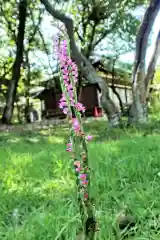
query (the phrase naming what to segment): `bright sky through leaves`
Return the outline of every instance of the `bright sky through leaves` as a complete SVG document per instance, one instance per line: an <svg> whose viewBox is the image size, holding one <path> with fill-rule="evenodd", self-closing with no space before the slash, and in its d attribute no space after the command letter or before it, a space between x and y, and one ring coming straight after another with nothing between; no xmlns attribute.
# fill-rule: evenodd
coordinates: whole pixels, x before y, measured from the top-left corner
<svg viewBox="0 0 160 240"><path fill-rule="evenodd" d="M151 37L151 44L148 48L147 52L146 63L148 65L150 61L152 54L154 50L156 38L158 33L160 29L160 11L155 21L155 23L152 30ZM47 37L48 40L49 38L52 42L52 37L55 33L56 29L55 29L52 24L52 27L50 22L51 22L52 18L51 16L46 16L45 19L45 23L44 21L43 28L45 33ZM121 56L120 59L120 60L124 62L128 62L133 63L134 59L134 51L129 53L128 53ZM136 9L135 14L135 15L138 19L142 20L142 17L143 19L145 9L143 8ZM98 56L100 54L104 55L105 54L105 50L104 52L98 52ZM160 63L160 60L157 62ZM47 63L47 59L46 59L46 63ZM51 29L52 28L52 31ZM45 57L46 58L46 55Z"/></svg>
<svg viewBox="0 0 160 240"><path fill-rule="evenodd" d="M154 50L156 38L160 29L160 11L155 21L155 23L152 30L151 42L151 46L149 47L147 51L146 64L148 65L149 62ZM123 61L127 62L131 62L131 64L134 60L134 52L130 52L132 53L128 53L120 57L122 58L119 58ZM158 64L160 64L160 60L159 58Z"/></svg>

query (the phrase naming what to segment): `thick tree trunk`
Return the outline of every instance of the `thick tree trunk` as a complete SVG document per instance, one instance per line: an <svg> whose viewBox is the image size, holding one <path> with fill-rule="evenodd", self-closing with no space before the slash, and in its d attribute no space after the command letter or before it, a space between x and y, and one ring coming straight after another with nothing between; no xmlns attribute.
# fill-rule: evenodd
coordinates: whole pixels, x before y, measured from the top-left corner
<svg viewBox="0 0 160 240"><path fill-rule="evenodd" d="M136 93L139 93L136 95L135 93L134 104L131 106L130 117L132 117L132 121L132 123L137 121L138 119L138 122L146 122L148 118L147 109L148 100L149 94L149 86L152 81L154 77L156 63L160 55L160 31L159 31L156 42L155 49L153 54L149 65L147 70L147 74L144 76L137 76L141 79L139 80L144 79L144 81L140 84L142 84L140 88L138 89L136 89ZM136 97L137 95L142 97L140 102L139 103L139 99L136 99ZM133 116L131 116L131 113L134 113ZM137 100L137 102L135 101ZM140 105L138 104L140 103ZM138 112L137 110L138 108ZM142 71L141 72L142 74ZM136 105L135 103L136 102Z"/></svg>
<svg viewBox="0 0 160 240"><path fill-rule="evenodd" d="M21 64L23 60L23 45L25 29L26 16L27 12L27 0L21 0L19 4L19 24L18 28L17 45L17 49L15 61L13 67L12 74L12 78L9 84L8 89L6 100L6 105L3 113L2 122L6 124L10 124L11 122L12 116L13 114L14 104L16 97L17 87L20 76L20 72Z"/></svg>
<svg viewBox="0 0 160 240"><path fill-rule="evenodd" d="M159 11L160 7L160 1L158 0L150 0L150 4L145 13L144 18L137 35L136 44L136 52L134 68L133 73L133 82L132 86L133 98L133 103L130 109L128 121L129 124L136 123L142 123L147 122L148 117L147 110L146 90L145 77L145 62L146 54L148 43L150 33L156 17Z"/></svg>
<svg viewBox="0 0 160 240"><path fill-rule="evenodd" d="M114 127L114 126L118 126L120 123L120 115L118 109L115 105L113 101L111 99L109 95L109 88L106 82L99 76L98 75L96 71L92 65L85 57L85 56L80 53L77 47L75 42L74 35L73 20L68 17L64 14L59 11L54 9L54 6L51 5L48 0L41 0L41 2L45 7L48 12L55 18L63 22L66 28L70 41L71 54L72 58L76 63L81 73L86 80L90 83L97 83L99 87L101 90L101 103L104 110L108 118L110 125Z"/></svg>
<svg viewBox="0 0 160 240"><path fill-rule="evenodd" d="M145 75L144 63L142 63L139 68L138 72L136 74L136 80L137 82L135 86L134 83L132 88L133 94L133 102L130 108L128 120L129 124L142 123L148 122L147 121L148 117L147 110L147 102L145 96L145 85L144 81Z"/></svg>

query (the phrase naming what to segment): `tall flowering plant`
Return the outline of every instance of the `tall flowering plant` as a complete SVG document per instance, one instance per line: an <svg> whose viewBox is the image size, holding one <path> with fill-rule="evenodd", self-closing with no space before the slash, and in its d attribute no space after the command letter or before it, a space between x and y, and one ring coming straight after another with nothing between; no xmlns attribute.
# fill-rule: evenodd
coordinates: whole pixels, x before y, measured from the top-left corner
<svg viewBox="0 0 160 240"><path fill-rule="evenodd" d="M66 147L66 151L71 152L74 167L76 176L78 199L79 204L83 230L83 235L85 239L95 239L96 223L94 211L94 207L91 201L90 196L90 170L88 164L88 155L87 144L89 140L92 140L92 136L85 136L81 117L81 113L85 111L85 107L78 101L77 96L76 87L78 75L78 70L76 64L71 60L69 48L69 40L65 31L56 39L56 44L54 44L55 49L58 56L60 77L60 81L62 90L62 96L59 102L59 106L68 117L70 128L70 137ZM73 112L75 117L73 119Z"/></svg>

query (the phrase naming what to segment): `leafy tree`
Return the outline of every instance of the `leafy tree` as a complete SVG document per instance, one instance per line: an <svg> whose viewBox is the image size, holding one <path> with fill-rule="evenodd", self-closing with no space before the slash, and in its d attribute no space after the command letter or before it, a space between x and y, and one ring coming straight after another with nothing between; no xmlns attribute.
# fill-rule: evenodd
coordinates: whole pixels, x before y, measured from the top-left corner
<svg viewBox="0 0 160 240"><path fill-rule="evenodd" d="M80 71L80 78L83 77L90 83L98 83L101 90L101 102L104 110L108 117L110 123L113 127L120 124L120 116L119 111L112 100L109 95L109 89L107 84L97 73L90 62L90 58L97 51L104 48L113 53L112 57L107 63L114 74L120 75L123 78L129 79L131 74L116 68L118 61L119 55L134 48L134 39L139 22L132 13L137 7L149 3L145 0L131 1L120 0L122 1L109 1L105 2L100 0L86 1L88 0L72 0L70 7L68 7L68 14L72 16L72 19L64 14L65 9L61 6L65 3L69 6L68 1L58 1L54 2L47 0L34 1L28 0L26 27L24 39L24 52L21 64L19 82L18 92L24 93L27 99L29 107L29 89L36 84L33 76L39 66L39 74L42 70L38 60L37 64L33 59L33 55L38 51L43 52L50 58L50 48L48 48L48 42L43 33L41 28L41 24L45 19L44 9L54 17L54 22L59 21L65 25L70 39L70 43L72 59L77 63ZM143 117L139 117L137 112L139 108L136 102L137 98L141 99L140 94L146 97L145 88L138 94L138 88L142 90L145 80L149 79L148 84L151 80L151 74L147 74L144 81L137 81L137 66L142 66L143 59L145 58L145 54L149 41L149 35L159 8L159 0L152 0L147 10L142 24L138 33L136 41L137 45L136 52L137 52L134 66L133 77L134 82L133 87L134 96L133 97L133 104L130 110L129 122L139 121ZM21 1L15 0L8 2L0 0L1 5L0 8L2 17L0 24L7 34L5 43L7 47L8 55L13 60L16 55L17 38L19 21L17 8ZM6 78L2 69L0 75L0 86L2 86L2 80L12 85L14 81L10 70ZM53 67L49 59L49 67L53 76ZM13 102L10 101L10 105L14 106L13 101L17 98L12 98ZM7 90L0 88L2 94ZM4 44L1 41L0 51ZM10 98L5 96L8 102ZM157 56L157 49L154 54ZM5 120L6 123L12 120ZM152 69L154 68L154 64L152 64ZM11 67L14 66L13 61ZM80 45L80 52L78 48ZM154 63L156 62L154 57Z"/></svg>
<svg viewBox="0 0 160 240"><path fill-rule="evenodd" d="M119 1L109 1L105 2L100 0L95 1L79 0L73 0L72 3L70 12L74 21L75 25L74 26L77 38L80 43L82 53L88 58L92 54L97 47L98 49L101 42L105 45L106 40L112 39L115 43L119 39L117 46L122 46L120 47L126 48L125 51L130 50L130 48L133 48L134 39L139 21L131 12L138 6L140 6L146 2L144 1L127 1L127 2L123 0ZM127 45L125 44L127 41Z"/></svg>
<svg viewBox="0 0 160 240"><path fill-rule="evenodd" d="M84 27L78 31L79 37L84 44L82 46L82 52L79 51L76 42L77 38L75 38L74 33L74 21L63 13L63 12L55 9L52 5L49 0L41 0L41 3L44 4L45 8L53 17L62 22L65 26L67 30L68 35L70 39L70 45L72 58L77 64L84 78L88 80L88 82L93 83L98 83L101 90L101 102L102 106L108 117L109 123L113 126L117 126L120 122L120 118L118 110L113 102L109 96L108 86L101 77L99 77L90 63L86 58L90 55L94 48L94 38L92 37L95 33L95 29L102 19L103 22L105 18L108 13L107 8L115 10L109 16L111 19L108 24L118 22L114 20L118 18L119 22L123 22L123 28L115 24L110 26L119 34L123 29L126 30L128 25L124 20L124 23L122 19L128 19L131 23L132 18L129 10L135 9L138 5L145 4L147 1L122 1L124 0L118 2L108 1L105 3L101 1L92 1L91 3L88 1L83 1L86 7L83 11L87 8L88 14L88 19L85 14L84 19L85 27ZM147 104L146 99L145 68L145 63L146 51L148 46L150 33L155 19L160 8L160 0L151 0L147 9L143 20L137 35L136 42L136 54L134 67L133 72L133 103L130 109L129 113L129 123L138 122L142 122L147 120L147 114L146 108ZM90 40L88 44L87 42L85 37L89 36ZM110 21L113 17L114 21ZM96 45L100 42L96 41ZM88 30L86 25L88 24ZM102 30L98 33L102 32Z"/></svg>
<svg viewBox="0 0 160 240"><path fill-rule="evenodd" d="M138 32L136 40L136 50L135 61L133 71L133 82L132 86L133 98L133 103L130 109L129 119L129 123L134 124L132 123L136 123L147 122L148 117L147 104L148 93L149 85L154 76L155 67L157 60L158 57L160 53L160 31L159 34L158 34L154 53L153 54L151 61L147 70L147 73L146 70L145 61L148 44L150 34L156 17L160 9L160 1L156 0L151 0L149 5L145 13L144 18Z"/></svg>
<svg viewBox="0 0 160 240"><path fill-rule="evenodd" d="M0 78L0 91L3 96L3 100L6 100L7 100L4 115L6 114L6 108L12 109L11 105L14 106L14 102L18 100L18 97L22 94L26 96L28 108L29 108L29 91L32 86L38 84L38 80L42 77L42 71L46 66L42 64L37 63L35 57L37 50L45 54L49 55L48 45L42 34L41 27L42 20L44 16L41 6L37 1L32 2L31 0L27 0L27 18L25 24L25 30L23 51L23 55L21 63L19 79L17 80L16 89L16 93L17 97L12 98L13 103L10 100L10 95L6 98L6 92L10 92L8 86L11 86L14 82L12 78L12 69L14 65L14 61L16 57L16 51L19 21L18 11L17 10L20 3L16 0L9 1L11 2L1 1L0 9L2 18L1 17L0 22L2 29L2 40L0 43L0 50L4 56L1 60L0 65L1 65ZM3 121L7 123L11 123L11 117L7 120L3 115ZM11 116L14 111L11 111ZM2 50L5 49L5 51Z"/></svg>
<svg viewBox="0 0 160 240"><path fill-rule="evenodd" d="M44 4L45 8L53 17L62 22L65 26L70 39L70 43L72 58L77 64L82 75L88 82L93 83L98 83L101 90L101 104L104 110L108 117L109 122L112 126L116 126L120 124L120 117L119 112L113 101L111 99L109 95L109 89L107 83L99 76L97 74L95 70L91 64L87 59L97 44L101 42L101 40L105 38L108 33L108 29L107 26L110 26L110 33L112 28L116 31L120 33L121 25L117 26L122 16L122 20L126 19L127 15L131 21L131 15L126 11L130 9L134 9L140 4L145 3L141 1L138 2L122 1L119 3L112 1L108 1L105 3L102 1L91 1L93 2L85 1L81 2L80 7L83 3L84 8L84 12L86 15L86 8L88 16L84 15L84 21L82 21L85 25L82 30L82 42L84 42L84 46L82 43L82 52L79 51L76 45L76 40L74 36L74 21L70 18L66 16L63 12L55 9L51 3L47 0L41 0L41 3ZM95 28L99 25L99 30L97 35L95 38ZM86 47L86 44L88 35L90 37L90 41ZM123 20L124 25L122 29L126 30L126 24ZM105 21L108 19L108 25L103 25ZM102 25L105 29L105 31L102 30ZM135 23L136 26L136 20L132 18ZM103 33L100 38L101 31Z"/></svg>
<svg viewBox="0 0 160 240"><path fill-rule="evenodd" d="M6 104L3 115L2 120L3 123L7 123L7 124L11 122L11 120L13 112L14 104L16 96L17 87L20 76L20 70L23 59L23 45L25 29L25 26L27 14L27 0L21 0L19 3L19 13L18 17L19 21L17 37L15 40L16 40L16 48L17 46L16 52L16 56L15 61L13 65L12 74L12 80L10 81L7 93L6 100Z"/></svg>

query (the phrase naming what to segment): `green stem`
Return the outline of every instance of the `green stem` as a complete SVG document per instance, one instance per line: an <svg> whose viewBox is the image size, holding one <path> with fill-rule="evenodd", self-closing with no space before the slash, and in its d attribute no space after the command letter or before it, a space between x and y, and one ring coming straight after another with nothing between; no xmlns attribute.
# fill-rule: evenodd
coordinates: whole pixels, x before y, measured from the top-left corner
<svg viewBox="0 0 160 240"><path fill-rule="evenodd" d="M84 134L76 136L72 131L72 123L70 124L71 134L72 150L75 157L74 161L81 157L82 170L83 168L84 170L84 174L88 174L87 175L88 184L85 187L80 185L78 177L77 178L77 188L79 196L78 195L78 200L80 209L81 217L85 239L86 240L95 240L96 225L94 209L92 202L91 204L90 195L90 177L89 170L88 153L87 144L84 133L83 125L81 117L81 114L77 111L75 107L73 107L74 113L79 123L80 127L80 132ZM67 103L71 116L71 120L72 118L72 113L70 103L70 97L63 81L63 77L62 77L61 78L61 84L62 90L66 98ZM77 98L77 94L73 76L70 76L70 81L73 87L74 99L76 104L78 103ZM86 201L84 197L80 197L80 192L81 194L82 188L84 192L88 194L88 197ZM83 152L81 152L81 156L77 156L79 152L80 148L82 148ZM68 55L70 58L70 53L68 50Z"/></svg>

